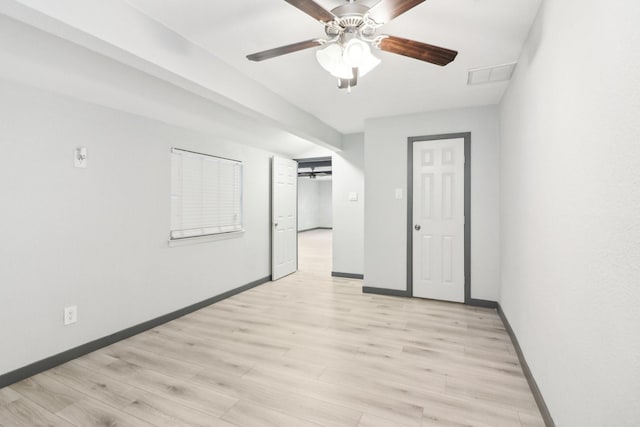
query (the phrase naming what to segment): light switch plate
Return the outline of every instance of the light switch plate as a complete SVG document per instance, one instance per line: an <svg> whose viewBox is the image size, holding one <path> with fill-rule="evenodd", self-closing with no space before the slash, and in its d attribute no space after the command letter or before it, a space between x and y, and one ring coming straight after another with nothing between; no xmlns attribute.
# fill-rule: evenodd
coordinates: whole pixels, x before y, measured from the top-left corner
<svg viewBox="0 0 640 427"><path fill-rule="evenodd" d="M400 188L396 188L395 191L395 198L398 199L402 199L403 197L403 190Z"/></svg>
<svg viewBox="0 0 640 427"><path fill-rule="evenodd" d="M77 168L86 168L87 166L87 148L85 147L79 147L75 149L74 154L74 166Z"/></svg>
<svg viewBox="0 0 640 427"><path fill-rule="evenodd" d="M351 201L357 201L358 199L358 193L356 192L349 192L348 196L348 200Z"/></svg>

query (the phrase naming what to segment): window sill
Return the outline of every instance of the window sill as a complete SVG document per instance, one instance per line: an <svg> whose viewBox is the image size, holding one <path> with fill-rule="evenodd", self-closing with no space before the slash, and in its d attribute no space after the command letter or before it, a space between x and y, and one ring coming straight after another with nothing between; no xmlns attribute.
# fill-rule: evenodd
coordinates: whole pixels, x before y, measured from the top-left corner
<svg viewBox="0 0 640 427"><path fill-rule="evenodd" d="M238 230L230 232L211 235L201 236L188 237L177 239L173 239L168 241L168 247L178 247L211 242L236 238L241 237L245 232L245 230Z"/></svg>

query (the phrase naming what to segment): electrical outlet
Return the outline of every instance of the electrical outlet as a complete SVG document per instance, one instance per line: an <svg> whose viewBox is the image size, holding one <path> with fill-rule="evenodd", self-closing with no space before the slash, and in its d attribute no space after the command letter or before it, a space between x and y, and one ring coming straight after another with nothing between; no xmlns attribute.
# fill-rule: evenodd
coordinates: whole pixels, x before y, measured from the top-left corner
<svg viewBox="0 0 640 427"><path fill-rule="evenodd" d="M64 325L66 326L77 322L77 306L68 306L70 307L65 307L64 312Z"/></svg>
<svg viewBox="0 0 640 427"><path fill-rule="evenodd" d="M87 148L85 147L79 147L75 149L74 154L74 166L77 168L86 168L87 166L87 159L88 157L87 152Z"/></svg>

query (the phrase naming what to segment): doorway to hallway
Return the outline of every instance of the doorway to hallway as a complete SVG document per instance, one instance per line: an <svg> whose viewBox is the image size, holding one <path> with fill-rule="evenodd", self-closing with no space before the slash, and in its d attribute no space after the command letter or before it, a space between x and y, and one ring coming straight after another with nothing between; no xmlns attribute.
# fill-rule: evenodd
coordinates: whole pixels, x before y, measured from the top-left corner
<svg viewBox="0 0 640 427"><path fill-rule="evenodd" d="M328 276L331 274L332 262L332 230L328 229L317 229L298 233L299 257L299 271L316 274L323 276Z"/></svg>
<svg viewBox="0 0 640 427"><path fill-rule="evenodd" d="M299 270L305 270L309 269L327 276L331 274L332 246L332 230L333 218L332 197L333 189L331 156L322 158L298 159L298 238Z"/></svg>

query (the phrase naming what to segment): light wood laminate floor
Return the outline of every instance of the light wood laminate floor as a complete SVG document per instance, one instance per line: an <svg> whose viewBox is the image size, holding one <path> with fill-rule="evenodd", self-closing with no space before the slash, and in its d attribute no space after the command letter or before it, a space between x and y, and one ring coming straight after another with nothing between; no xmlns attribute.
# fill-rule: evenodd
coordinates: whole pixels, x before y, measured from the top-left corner
<svg viewBox="0 0 640 427"><path fill-rule="evenodd" d="M508 336L495 310L476 308L451 303L363 294L360 280L330 278L331 231L321 230L300 233L300 271L279 281L268 283L146 332L0 390L0 426L359 426L363 427L428 426L495 426L531 427L544 425Z"/></svg>

